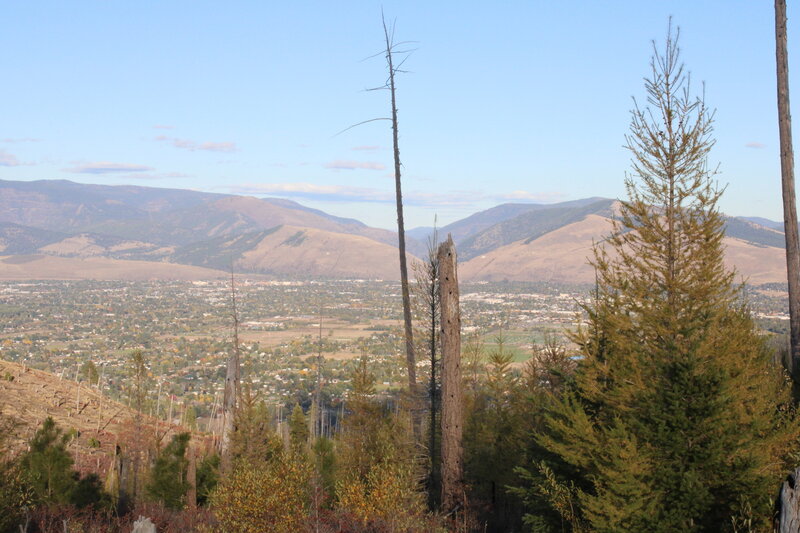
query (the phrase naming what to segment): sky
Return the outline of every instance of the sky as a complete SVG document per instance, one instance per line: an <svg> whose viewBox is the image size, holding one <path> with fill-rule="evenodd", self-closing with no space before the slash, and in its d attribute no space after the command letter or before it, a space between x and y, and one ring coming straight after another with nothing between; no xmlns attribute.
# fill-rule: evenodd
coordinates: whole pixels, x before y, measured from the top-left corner
<svg viewBox="0 0 800 533"><path fill-rule="evenodd" d="M622 198L631 155L623 148L634 98L643 103L653 39L663 45L670 15L680 30L680 48L694 88L716 112L711 166L719 165L718 182L727 189L719 205L728 214L782 220L778 134L775 89L774 16L772 2L747 0L559 1L399 1L369 2L142 0L5 1L0 26L0 180L66 179L83 183L130 184L291 199L335 215L356 218L374 227L396 228L390 122L376 119L390 117L389 92L377 89L387 81L381 11L394 29L394 38L411 51L396 82L406 227L443 225L504 202L550 203L596 196ZM790 84L800 102L800 10L789 3Z"/></svg>

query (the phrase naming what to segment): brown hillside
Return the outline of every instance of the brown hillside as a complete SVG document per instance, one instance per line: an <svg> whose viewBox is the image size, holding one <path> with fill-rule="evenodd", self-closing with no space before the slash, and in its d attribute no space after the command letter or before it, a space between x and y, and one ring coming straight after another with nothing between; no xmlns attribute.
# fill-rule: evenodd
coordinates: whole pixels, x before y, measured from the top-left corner
<svg viewBox="0 0 800 533"><path fill-rule="evenodd" d="M64 256L91 257L104 255L107 251L104 247L98 245L92 238L85 234L81 234L67 238L59 242L50 244L40 248L39 251L48 254Z"/></svg>
<svg viewBox="0 0 800 533"><path fill-rule="evenodd" d="M738 276L742 278L747 282L756 285L766 283L786 283L787 280L785 250L779 248L764 246L758 246L739 239L725 238L723 242L726 247L725 263L728 268L735 268Z"/></svg>
<svg viewBox="0 0 800 533"><path fill-rule="evenodd" d="M587 261L592 255L593 242L599 242L612 231L611 220L597 215L588 215L585 219L558 229L528 243L523 240L515 242L474 258L460 265L460 278L465 281L546 281L568 283L594 283L594 271ZM756 245L739 239L725 238L723 242L726 248L726 266L736 269L738 275L753 284L786 281L784 251L778 248Z"/></svg>
<svg viewBox="0 0 800 533"><path fill-rule="evenodd" d="M362 236L335 233L314 228L291 226L283 226L277 231L268 235L253 249L244 253L236 266L243 270L278 274L317 277L365 278L393 280L399 277L397 249L393 247Z"/></svg>
<svg viewBox="0 0 800 533"><path fill-rule="evenodd" d="M268 228L283 224L290 224L299 225L303 224L316 226L324 223L325 219L317 215L298 210L267 204L263 201L254 197L234 196L220 199L209 205L209 209L217 209L224 212L230 212L248 217L264 228Z"/></svg>
<svg viewBox="0 0 800 533"><path fill-rule="evenodd" d="M132 281L147 280L199 280L224 278L229 275L221 271L200 267L160 262L120 260L101 257L76 258L31 254L32 255L0 256L0 280L51 279L61 279L128 280Z"/></svg>
<svg viewBox="0 0 800 533"><path fill-rule="evenodd" d="M100 244L96 238L88 234L78 234L38 248L38 252L48 255L68 257L107 257L113 253L115 258L130 259L125 256L132 253L137 255L136 259L141 259L143 255L148 259L153 258L157 259L174 252L174 247L161 247L151 243L129 240L121 240L107 246Z"/></svg>
<svg viewBox="0 0 800 533"><path fill-rule="evenodd" d="M32 369L16 363L0 360L0 414L13 418L18 424L13 446L21 451L25 449L26 443L47 417L52 417L64 432L74 429L78 432L77 438L68 446L79 470L105 473L112 459L116 444L127 449L131 440L136 438L135 412L124 405L106 398L94 388L50 373ZM139 434L159 435L162 441L179 427L170 428L164 421L157 424L153 418L142 416Z"/></svg>
<svg viewBox="0 0 800 533"><path fill-rule="evenodd" d="M548 281L570 283L591 283L594 279L593 269L587 264L587 258L591 256L593 243L611 231L611 220L595 215L588 215L584 220L565 226L547 234L529 243L518 241L471 259L460 266L459 277L465 281Z"/></svg>
<svg viewBox="0 0 800 533"><path fill-rule="evenodd" d="M284 225L315 228L335 232L358 235L391 245L396 245L397 239L396 235L391 231L354 224L344 224L310 211L279 206L254 197L235 196L221 199L211 204L209 208L229 212L248 217L266 230L279 225Z"/></svg>

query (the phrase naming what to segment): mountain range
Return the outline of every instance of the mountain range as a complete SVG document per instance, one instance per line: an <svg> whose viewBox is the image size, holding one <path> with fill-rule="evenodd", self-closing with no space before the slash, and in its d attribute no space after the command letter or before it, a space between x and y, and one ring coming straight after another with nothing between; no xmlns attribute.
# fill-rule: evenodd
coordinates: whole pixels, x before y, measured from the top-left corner
<svg viewBox="0 0 800 533"><path fill-rule="evenodd" d="M188 190L127 186L86 185L64 180L46 180L27 182L0 180L0 279L204 279L228 276L230 271L284 277L397 279L397 233L367 226L358 220L333 216L289 200L207 193ZM407 231L409 257L424 257L435 232L439 238L452 234L459 252L459 278L465 281L548 281L566 283L592 283L593 271L587 260L594 244L610 233L616 201L596 197L554 204L511 203L499 205L439 228L418 227ZM726 217L726 262L752 284L786 281L781 223L758 218Z"/></svg>

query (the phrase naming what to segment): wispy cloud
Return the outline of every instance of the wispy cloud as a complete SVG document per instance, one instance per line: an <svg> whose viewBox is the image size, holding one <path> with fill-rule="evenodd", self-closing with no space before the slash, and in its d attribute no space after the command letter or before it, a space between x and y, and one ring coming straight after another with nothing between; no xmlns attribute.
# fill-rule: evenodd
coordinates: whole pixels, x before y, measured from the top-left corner
<svg viewBox="0 0 800 533"><path fill-rule="evenodd" d="M493 196L492 198L498 201L509 201L520 200L524 201L548 203L552 202L556 202L565 198L567 194L560 192L550 192L534 193L523 190L515 190L510 193L497 195Z"/></svg>
<svg viewBox="0 0 800 533"><path fill-rule="evenodd" d="M177 172L159 173L154 173L145 172L141 173L121 174L117 176L121 179L141 180L154 181L167 179L186 178L194 177L191 175Z"/></svg>
<svg viewBox="0 0 800 533"><path fill-rule="evenodd" d="M249 195L270 195L318 201L335 202L357 202L391 204L395 204L395 194L393 190L386 190L338 185L322 185L303 182L286 182L282 183L245 183L233 185L226 188L230 193ZM511 201L523 201L549 203L561 200L567 195L559 192L531 193L526 191L514 191L508 194L488 194L482 191L470 190L454 190L438 193L416 190L410 190L404 194L404 203L408 206L438 208L475 209L480 205L488 202L499 203Z"/></svg>
<svg viewBox="0 0 800 533"><path fill-rule="evenodd" d="M338 170L353 170L357 169L378 170L383 170L387 167L379 162L366 161L337 160L324 164L324 168Z"/></svg>
<svg viewBox="0 0 800 533"><path fill-rule="evenodd" d="M169 125L157 124L152 127L155 129L169 130L174 129L174 126Z"/></svg>
<svg viewBox="0 0 800 533"><path fill-rule="evenodd" d="M357 202L395 204L395 191L370 188L356 187L337 185L321 185L302 182L288 182L286 183L273 183L255 184L247 183L229 186L228 190L235 194L260 195L274 195L302 199L333 202ZM475 199L482 199L483 195L474 191L453 191L441 194L418 191L409 191L404 196L404 203L409 206L467 207L474 205Z"/></svg>
<svg viewBox="0 0 800 533"><path fill-rule="evenodd" d="M370 188L363 188L335 185L322 185L300 182L292 182L290 183L241 184L228 187L230 192L238 194L265 195L278 195L318 200L339 201L377 202L381 203L392 201L394 197L393 193Z"/></svg>
<svg viewBox="0 0 800 533"><path fill-rule="evenodd" d="M133 164L121 163L117 163L101 161L101 162L80 163L75 162L75 167L62 169L67 172L87 174L114 174L125 173L146 172L154 169L148 166Z"/></svg>
<svg viewBox="0 0 800 533"><path fill-rule="evenodd" d="M157 141L166 142L177 148L184 149L191 151L199 151L197 150L216 152L222 152L229 153L238 151L237 145L233 142L212 142L208 141L202 142L165 136L162 135L155 138Z"/></svg>
<svg viewBox="0 0 800 533"><path fill-rule="evenodd" d="M0 150L0 166L4 166L8 167L17 166L21 164L14 155L7 152L3 150Z"/></svg>
<svg viewBox="0 0 800 533"><path fill-rule="evenodd" d="M745 147L749 148L758 149L762 149L766 147L766 145L760 142L752 141L745 144Z"/></svg>
<svg viewBox="0 0 800 533"><path fill-rule="evenodd" d="M415 191L413 190L403 194L404 203L408 205L420 207L461 208L474 208L476 204L491 198L481 191L469 190L454 190L438 193L432 193L425 191Z"/></svg>
<svg viewBox="0 0 800 533"><path fill-rule="evenodd" d="M4 139L0 139L0 142L7 143L15 143L34 142L38 142L42 139L32 138L2 138Z"/></svg>
<svg viewBox="0 0 800 533"><path fill-rule="evenodd" d="M357 151L374 151L380 149L380 146L374 145L364 145L362 146L356 146L352 148L352 150Z"/></svg>

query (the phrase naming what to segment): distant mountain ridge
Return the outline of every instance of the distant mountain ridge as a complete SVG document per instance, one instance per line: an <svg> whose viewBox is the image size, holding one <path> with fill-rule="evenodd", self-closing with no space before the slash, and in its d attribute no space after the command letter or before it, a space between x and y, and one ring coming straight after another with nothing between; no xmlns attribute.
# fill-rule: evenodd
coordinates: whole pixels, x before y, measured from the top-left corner
<svg viewBox="0 0 800 533"><path fill-rule="evenodd" d="M222 195L177 189L166 189L121 185L117 186L82 184L65 180L11 181L0 180L0 222L9 222L53 231L81 230L105 220L120 220L141 218L151 214L203 204Z"/></svg>
<svg viewBox="0 0 800 533"><path fill-rule="evenodd" d="M580 207L605 199L598 197L594 197L585 199L570 201L554 204L521 203L505 203L476 213L465 218L437 229L438 234L446 236L450 233L453 237L454 241L458 242L489 228L494 225L514 218L523 213L556 207ZM420 227L407 231L407 235L421 241L426 240L433 232L435 228L431 227Z"/></svg>
<svg viewBox="0 0 800 533"><path fill-rule="evenodd" d="M63 180L44 180L29 182L0 180L0 257L0 279L20 279L25 276L58 277L59 268L69 269L64 278L93 277L112 280L116 274L125 279L163 278L186 279L221 276L232 267L237 271L276 276L397 279L397 233L370 227L353 218L342 218L287 200L135 186L86 185ZM587 260L594 242L600 242L610 231L615 208L613 199L596 197L553 204L503 203L437 229L440 241L451 233L457 245L462 280L508 280L584 282L592 276ZM783 233L765 218L725 217L730 263L753 280L782 282ZM434 228L410 229L407 238L409 252L422 257Z"/></svg>
<svg viewBox="0 0 800 533"><path fill-rule="evenodd" d="M137 265L149 269L152 261L189 265L222 270L243 269L258 273L307 277L337 275L348 277L396 277L396 233L370 227L355 219L334 216L289 200L273 198L260 198L148 187L86 185L63 180L25 182L0 180L0 254L43 256L84 259L94 257L141 262ZM310 249L304 254L292 248L295 264L289 265L262 256L262 265L245 257L247 253L259 248L267 237L285 227L292 227L320 238L324 230L325 242L336 242L340 249L333 250L340 259L336 268L313 254L311 245L321 249L326 246L312 238L302 246ZM31 266L46 263L48 268L39 269L51 278L53 274L53 262L38 260L25 263ZM365 258L359 247L371 249L372 256ZM420 245L411 240L409 249L421 249ZM274 253L286 256L286 249L276 249ZM19 268L14 268L14 280L20 275ZM100 275L104 280L108 275L105 269ZM72 278L75 273L69 272L64 276Z"/></svg>
<svg viewBox="0 0 800 533"><path fill-rule="evenodd" d="M460 257L468 260L487 252L519 240L531 241L545 234L558 229L568 224L580 221L590 214L601 214L607 217L611 217L611 207L614 201L609 199L599 199L589 202L571 202L546 206L539 206L535 209L525 211L512 218L497 223L462 239L458 243Z"/></svg>
<svg viewBox="0 0 800 533"><path fill-rule="evenodd" d="M784 228L784 224L783 221L775 221L761 217L737 217L743 219L768 228L777 230L783 232Z"/></svg>

